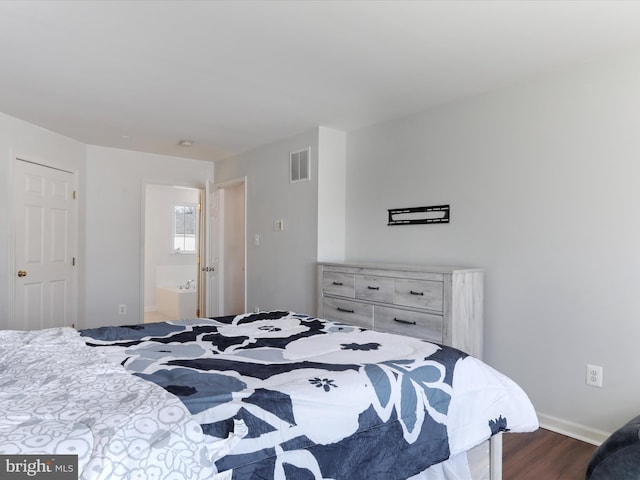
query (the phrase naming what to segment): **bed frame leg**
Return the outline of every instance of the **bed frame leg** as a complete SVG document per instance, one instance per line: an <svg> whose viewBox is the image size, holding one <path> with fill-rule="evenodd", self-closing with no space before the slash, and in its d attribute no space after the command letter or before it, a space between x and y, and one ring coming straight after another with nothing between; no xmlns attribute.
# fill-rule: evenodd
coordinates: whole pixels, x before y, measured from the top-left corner
<svg viewBox="0 0 640 480"><path fill-rule="evenodd" d="M489 452L490 458L490 480L502 480L502 433L499 433L491 437L490 442Z"/></svg>

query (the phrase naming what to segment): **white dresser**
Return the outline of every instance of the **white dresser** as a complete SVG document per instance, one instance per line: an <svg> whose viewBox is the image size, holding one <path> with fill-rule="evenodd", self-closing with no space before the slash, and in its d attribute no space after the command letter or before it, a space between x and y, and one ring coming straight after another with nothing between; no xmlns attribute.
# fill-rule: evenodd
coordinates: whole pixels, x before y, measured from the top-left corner
<svg viewBox="0 0 640 480"><path fill-rule="evenodd" d="M335 263L318 263L318 317L347 323L371 329L411 336L455 347L478 358L482 358L483 336L483 286L484 270L475 268L437 267L413 265Z"/></svg>

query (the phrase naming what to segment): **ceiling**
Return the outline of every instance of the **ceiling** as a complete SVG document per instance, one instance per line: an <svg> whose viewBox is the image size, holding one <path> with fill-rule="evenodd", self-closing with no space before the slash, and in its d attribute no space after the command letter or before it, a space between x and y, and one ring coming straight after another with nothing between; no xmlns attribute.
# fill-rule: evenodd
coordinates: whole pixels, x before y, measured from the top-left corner
<svg viewBox="0 0 640 480"><path fill-rule="evenodd" d="M320 125L348 131L510 85L614 51L640 46L640 1L505 1L311 1L167 1L0 1L0 111L86 143L198 159L217 160L306 131ZM180 139L193 140L193 147L179 147Z"/></svg>

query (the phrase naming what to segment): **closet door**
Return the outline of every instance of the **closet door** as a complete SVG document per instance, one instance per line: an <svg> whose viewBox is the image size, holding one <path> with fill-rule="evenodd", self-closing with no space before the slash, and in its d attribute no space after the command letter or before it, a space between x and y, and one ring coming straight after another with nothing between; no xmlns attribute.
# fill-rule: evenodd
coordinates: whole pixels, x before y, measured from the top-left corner
<svg viewBox="0 0 640 480"><path fill-rule="evenodd" d="M14 166L14 218L15 244L14 317L10 329L36 329L60 326L75 326L77 313L77 280L74 253L77 224L74 187L75 177L74 173L16 159Z"/></svg>

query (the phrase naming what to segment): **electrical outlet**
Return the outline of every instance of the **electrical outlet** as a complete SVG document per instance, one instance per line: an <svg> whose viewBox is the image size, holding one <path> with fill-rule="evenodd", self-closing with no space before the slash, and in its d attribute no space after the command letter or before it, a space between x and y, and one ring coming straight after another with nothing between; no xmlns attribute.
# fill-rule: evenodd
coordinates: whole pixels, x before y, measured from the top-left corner
<svg viewBox="0 0 640 480"><path fill-rule="evenodd" d="M587 364L586 369L586 384L591 386L603 388L603 367L594 365Z"/></svg>
<svg viewBox="0 0 640 480"><path fill-rule="evenodd" d="M126 304L120 304L118 309L118 313L121 315L125 315L127 312L127 308Z"/></svg>

